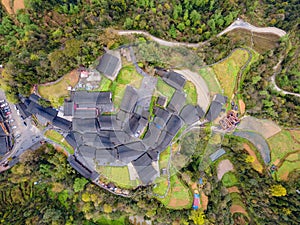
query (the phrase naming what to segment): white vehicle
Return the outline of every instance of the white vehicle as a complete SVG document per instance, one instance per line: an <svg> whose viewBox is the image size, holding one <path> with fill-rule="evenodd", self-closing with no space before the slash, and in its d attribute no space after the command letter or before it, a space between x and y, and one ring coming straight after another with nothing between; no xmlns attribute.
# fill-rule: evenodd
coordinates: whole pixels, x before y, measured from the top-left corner
<svg viewBox="0 0 300 225"><path fill-rule="evenodd" d="M13 125L12 129L16 129L18 127L14 126Z"/></svg>
<svg viewBox="0 0 300 225"><path fill-rule="evenodd" d="M0 103L4 103L6 101L4 100L0 100Z"/></svg>
<svg viewBox="0 0 300 225"><path fill-rule="evenodd" d="M9 103L3 103L1 106L2 108L9 105L7 104Z"/></svg>

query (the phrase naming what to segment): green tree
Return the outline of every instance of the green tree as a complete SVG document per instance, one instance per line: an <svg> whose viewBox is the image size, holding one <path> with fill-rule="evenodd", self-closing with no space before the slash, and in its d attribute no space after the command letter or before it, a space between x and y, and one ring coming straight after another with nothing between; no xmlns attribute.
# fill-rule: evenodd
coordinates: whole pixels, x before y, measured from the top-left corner
<svg viewBox="0 0 300 225"><path fill-rule="evenodd" d="M88 182L88 180L84 178L76 178L74 182L73 187L74 191L77 192L83 191L85 186Z"/></svg>

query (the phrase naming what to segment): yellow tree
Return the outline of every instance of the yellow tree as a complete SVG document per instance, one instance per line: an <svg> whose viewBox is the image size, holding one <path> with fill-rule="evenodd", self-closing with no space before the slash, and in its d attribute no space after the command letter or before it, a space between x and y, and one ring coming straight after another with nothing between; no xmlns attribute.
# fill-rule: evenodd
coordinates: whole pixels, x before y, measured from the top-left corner
<svg viewBox="0 0 300 225"><path fill-rule="evenodd" d="M271 195L276 197L285 196L287 193L286 189L280 184L276 185L273 185L270 189Z"/></svg>
<svg viewBox="0 0 300 225"><path fill-rule="evenodd" d="M203 211L201 210L193 210L189 218L191 220L197 225L201 225L205 224L205 216Z"/></svg>

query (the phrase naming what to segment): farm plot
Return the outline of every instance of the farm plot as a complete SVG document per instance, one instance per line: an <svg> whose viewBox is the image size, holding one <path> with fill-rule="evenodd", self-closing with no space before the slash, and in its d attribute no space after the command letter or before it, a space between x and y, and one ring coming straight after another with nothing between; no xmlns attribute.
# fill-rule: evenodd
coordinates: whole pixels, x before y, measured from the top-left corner
<svg viewBox="0 0 300 225"><path fill-rule="evenodd" d="M229 161L231 160L226 159L221 161L220 161L217 168L217 174L218 180L222 180L223 176L230 171L234 171L234 169L233 164Z"/></svg>
<svg viewBox="0 0 300 225"><path fill-rule="evenodd" d="M223 61L212 66L212 68L214 72L224 91L224 94L230 98L231 98L232 95L236 84L238 74L247 61L249 56L247 51L245 50L237 49L226 59Z"/></svg>
<svg viewBox="0 0 300 225"><path fill-rule="evenodd" d="M167 97L169 102L170 98L171 99L175 91L175 89L166 83L159 77L157 80L157 91L161 94Z"/></svg>
<svg viewBox="0 0 300 225"><path fill-rule="evenodd" d="M221 87L219 82L216 77L216 74L215 74L213 69L209 67L204 67L206 68L201 68L199 71L199 73L201 76L205 81L208 86L208 88L212 96L213 95L218 93L222 93Z"/></svg>
<svg viewBox="0 0 300 225"><path fill-rule="evenodd" d="M258 160L254 150L247 144L245 142L243 145L244 148L253 159L253 161L251 162L253 169L254 169L260 173L264 172L263 171L263 167L259 161Z"/></svg>
<svg viewBox="0 0 300 225"><path fill-rule="evenodd" d="M192 82L188 81L187 81L183 89L183 90L186 94L187 95L186 100L187 98L186 104L198 105L197 104L197 93L195 85Z"/></svg>
<svg viewBox="0 0 300 225"><path fill-rule="evenodd" d="M252 131L256 132L262 135L266 139L271 137L281 131L281 128L274 122L270 120L262 119L258 119L250 116L246 116L248 117L243 118L241 122L238 127L239 130Z"/></svg>
<svg viewBox="0 0 300 225"><path fill-rule="evenodd" d="M128 167L126 166L121 167L105 166L98 166L97 168L98 172L103 175L110 181L114 183L118 186L122 188L130 188L137 187L139 184L140 183L136 180L130 180L130 176L129 174Z"/></svg>
<svg viewBox="0 0 300 225"><path fill-rule="evenodd" d="M254 132L248 131L235 131L233 134L233 135L244 138L250 141L257 149L260 153L263 159L266 164L270 162L270 150L268 144L264 138L259 134Z"/></svg>
<svg viewBox="0 0 300 225"><path fill-rule="evenodd" d="M79 79L79 73L77 70L73 70L73 71L69 73L64 76L59 80L57 82L53 82L48 85L39 85L38 88L38 92L41 96L41 97L49 100L54 107L58 107L62 105L64 100L64 98L68 97L69 95L68 87L70 86L73 88L78 83Z"/></svg>

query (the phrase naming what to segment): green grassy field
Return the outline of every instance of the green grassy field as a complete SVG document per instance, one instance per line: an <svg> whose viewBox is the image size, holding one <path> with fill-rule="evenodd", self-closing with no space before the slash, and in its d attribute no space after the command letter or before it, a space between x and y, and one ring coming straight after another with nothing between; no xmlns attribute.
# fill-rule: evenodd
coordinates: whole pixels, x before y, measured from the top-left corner
<svg viewBox="0 0 300 225"><path fill-rule="evenodd" d="M175 89L174 88L170 86L166 83L159 77L158 76L157 85L157 91L161 94L167 97L169 102L175 91Z"/></svg>
<svg viewBox="0 0 300 225"><path fill-rule="evenodd" d="M79 73L75 70L73 70L73 71L67 74L58 82L54 84L45 86L38 86L38 92L41 96L41 97L49 100L54 107L58 107L62 105L64 101L64 98L68 97L69 93L68 89L67 91L68 86L75 87L79 80Z"/></svg>
<svg viewBox="0 0 300 225"><path fill-rule="evenodd" d="M220 85L212 68L208 67L207 67L199 70L199 73L201 76L205 81L208 86L209 91L213 94L222 93L222 91Z"/></svg>
<svg viewBox="0 0 300 225"><path fill-rule="evenodd" d="M224 61L217 64L213 66L212 67L220 84L224 91L224 94L230 98L231 98L232 95L236 84L237 76L240 70L246 62L249 56L247 51L238 49L238 50L234 51L231 56Z"/></svg>
<svg viewBox="0 0 300 225"><path fill-rule="evenodd" d="M102 216L98 219L96 219L97 224L106 225L124 225L125 223L125 217L123 216L118 219L113 220L104 215L100 215Z"/></svg>
<svg viewBox="0 0 300 225"><path fill-rule="evenodd" d="M165 168L167 167L170 156L170 150L171 150L169 146L167 149L160 154L159 163L159 165L160 169Z"/></svg>
<svg viewBox="0 0 300 225"><path fill-rule="evenodd" d="M112 81L107 78L103 76L102 75L99 87L99 91L110 91L110 87L112 83Z"/></svg>
<svg viewBox="0 0 300 225"><path fill-rule="evenodd" d="M244 207L244 205L241 198L240 194L236 192L232 192L231 194L230 192L231 201L232 199L232 204L238 205Z"/></svg>
<svg viewBox="0 0 300 225"><path fill-rule="evenodd" d="M163 176L156 178L155 182L156 184L156 185L153 189L153 193L154 193L161 196L165 194L167 190L168 186L167 176Z"/></svg>
<svg viewBox="0 0 300 225"><path fill-rule="evenodd" d="M195 85L193 83L189 81L187 81L183 89L183 91L187 94L187 98L186 103L188 104L197 105L197 93Z"/></svg>
<svg viewBox="0 0 300 225"><path fill-rule="evenodd" d="M118 186L124 188L130 188L137 187L139 184L140 183L136 180L131 181L130 179L129 172L127 166L122 167L104 166L99 166L98 168L97 166L98 173L99 172L105 176L108 180L114 183Z"/></svg>
<svg viewBox="0 0 300 225"><path fill-rule="evenodd" d="M70 154L74 154L74 150L71 145L67 142L61 134L54 130L48 130L45 132L45 136L56 143L57 143L64 147Z"/></svg>
<svg viewBox="0 0 300 225"><path fill-rule="evenodd" d="M228 188L229 187L235 186L239 184L237 183L239 183L237 178L236 177L233 172L228 172L224 174L222 178L222 182L224 186Z"/></svg>

